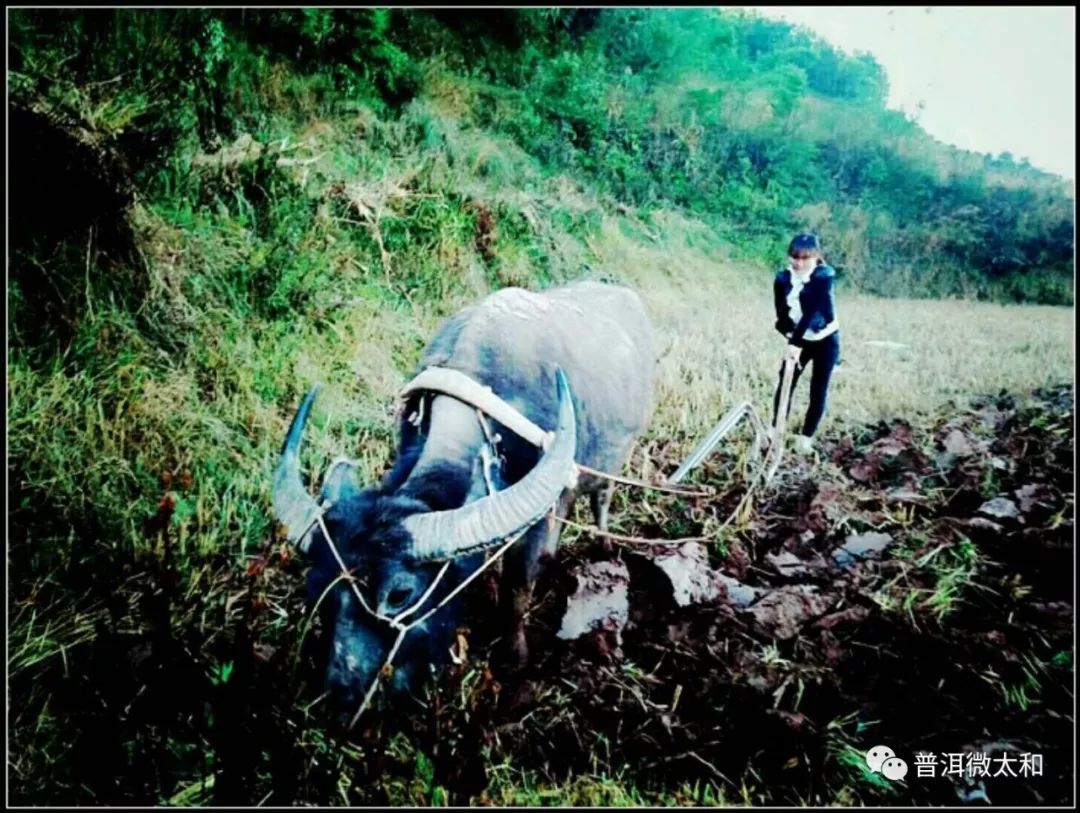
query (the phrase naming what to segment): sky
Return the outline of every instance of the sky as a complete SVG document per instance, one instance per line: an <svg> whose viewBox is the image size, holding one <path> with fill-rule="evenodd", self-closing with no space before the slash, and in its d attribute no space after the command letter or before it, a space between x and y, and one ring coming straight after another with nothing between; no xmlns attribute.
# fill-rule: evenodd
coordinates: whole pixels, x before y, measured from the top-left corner
<svg viewBox="0 0 1080 813"><path fill-rule="evenodd" d="M962 148L995 155L1008 151L1017 161L1026 157L1033 166L1075 180L1075 7L803 7L745 7L762 15L804 25L833 45L849 53L870 52L887 72L890 88L888 107L917 115L920 126L935 138Z"/></svg>

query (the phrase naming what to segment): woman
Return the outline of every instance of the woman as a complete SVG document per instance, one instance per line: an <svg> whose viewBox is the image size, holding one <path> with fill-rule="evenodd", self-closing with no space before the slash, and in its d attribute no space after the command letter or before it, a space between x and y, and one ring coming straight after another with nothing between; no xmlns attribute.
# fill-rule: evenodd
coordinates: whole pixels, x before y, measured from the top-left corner
<svg viewBox="0 0 1080 813"><path fill-rule="evenodd" d="M840 354L839 336L833 296L834 270L824 262L818 238L813 234L798 234L791 240L788 250L790 265L776 275L774 282L774 299L777 318L776 329L788 339L787 357L797 362L792 385L793 393L803 369L809 364L813 365L810 388L810 400L801 434L794 437L795 450L803 455L812 451L812 438L825 411L829 381ZM774 419L777 414L783 375L783 366L774 398ZM789 398L788 414L792 406Z"/></svg>

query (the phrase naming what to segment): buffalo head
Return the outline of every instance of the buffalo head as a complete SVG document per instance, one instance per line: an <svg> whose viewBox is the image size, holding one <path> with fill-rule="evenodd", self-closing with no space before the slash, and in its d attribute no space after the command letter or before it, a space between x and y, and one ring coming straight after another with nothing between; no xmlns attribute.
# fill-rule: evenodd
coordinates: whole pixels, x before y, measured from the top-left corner
<svg viewBox="0 0 1080 813"><path fill-rule="evenodd" d="M431 614L483 561L482 553L536 524L573 483L577 440L574 402L564 372L556 367L557 424L544 452L529 473L510 486L489 495L475 485L484 479L466 475L463 482L472 484L452 508L434 511L428 502L389 484L361 488L353 465L341 459L330 464L317 501L308 492L301 479L299 457L302 436L317 390L313 389L305 398L291 423L273 479L273 509L280 531L310 559L309 598L317 604L328 633L326 685L344 715L357 708L380 673L405 624L420 622L407 631L394 655L387 687L392 695L414 692L435 666L447 662L461 616L461 593ZM463 478L448 476L446 488L459 488Z"/></svg>

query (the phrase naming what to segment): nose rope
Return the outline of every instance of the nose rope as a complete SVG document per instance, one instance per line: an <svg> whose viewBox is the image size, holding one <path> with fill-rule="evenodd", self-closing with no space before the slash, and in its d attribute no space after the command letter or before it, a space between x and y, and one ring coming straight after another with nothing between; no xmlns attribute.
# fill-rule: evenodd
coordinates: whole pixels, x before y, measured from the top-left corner
<svg viewBox="0 0 1080 813"><path fill-rule="evenodd" d="M408 623L402 623L404 619L421 609L441 582L450 567L451 560L446 561L422 596L412 605L393 617L386 616L372 609L364 598L355 578L341 556L325 522L324 515L334 504L324 499L315 518L344 578L350 585L361 607L372 617L387 624L398 633L384 663L371 682L359 707L349 723L349 730L353 728L369 705L380 684L380 677L392 667L392 663L408 631L424 622L455 597L524 535L528 527L522 529L511 536L490 556L436 605L421 616ZM493 437L482 412L477 410L481 426L494 453L499 437ZM487 468L489 461L484 459L484 476L489 492L494 491ZM553 513L557 500L547 510L544 514ZM489 450L486 445L482 451Z"/></svg>
<svg viewBox="0 0 1080 813"><path fill-rule="evenodd" d="M345 564L334 543L323 518L326 511L331 507L332 503L328 501L324 501L316 518L329 547L337 562L345 578L348 582L361 605L367 612L377 618L381 617L369 607L358 587L355 578Z"/></svg>
<svg viewBox="0 0 1080 813"><path fill-rule="evenodd" d="M408 628L400 623L402 619L416 611L425 603L440 581L446 572L450 564L449 559L442 567L429 587L414 605L404 610L388 622L395 628Z"/></svg>
<svg viewBox="0 0 1080 813"><path fill-rule="evenodd" d="M497 551L475 570L436 605L422 616L407 624L399 624L395 618L390 624L400 631L382 667L374 678L360 706L348 726L350 730L354 727L363 713L368 707L379 685L379 677L392 666L392 662L407 632L411 629L421 624L450 601L481 573L494 562L528 530L524 529L508 539ZM400 618L413 612L422 605L446 572L451 562L447 561L434 580L432 585L417 604L397 617Z"/></svg>
<svg viewBox="0 0 1080 813"><path fill-rule="evenodd" d="M371 609L360 591L355 578L346 566L329 532L323 516L333 503L325 500L316 518L329 548L364 610L373 617L386 623L399 632L383 665L373 679L360 706L347 727L351 730L368 707L380 683L380 676L388 670L408 631L421 624L450 601L502 555L512 545L522 537L529 528L524 528L507 539L498 549L436 605L421 616L408 623L402 623L402 619L419 610L427 601L447 572L451 561L446 561L429 587L416 603L393 618L383 615ZM554 504L547 511L553 510Z"/></svg>

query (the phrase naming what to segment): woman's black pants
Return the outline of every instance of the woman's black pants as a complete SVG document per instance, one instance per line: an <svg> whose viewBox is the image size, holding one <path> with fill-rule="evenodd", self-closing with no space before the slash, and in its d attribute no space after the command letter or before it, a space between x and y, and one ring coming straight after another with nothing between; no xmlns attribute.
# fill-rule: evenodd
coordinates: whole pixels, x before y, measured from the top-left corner
<svg viewBox="0 0 1080 813"><path fill-rule="evenodd" d="M803 426L802 434L809 437L813 436L817 429L826 407L829 382L840 355L839 330L819 341L807 341L801 352L799 364L794 373L792 388L793 394L802 372L808 364L812 364L810 391L810 400ZM774 420L778 410L780 391L783 380L783 364L780 370L779 380L774 396ZM787 411L790 416L792 400L789 396Z"/></svg>

